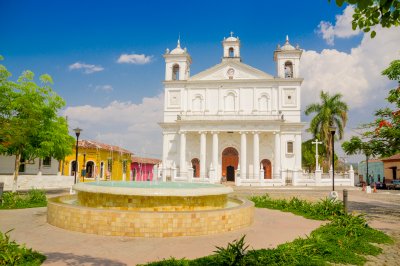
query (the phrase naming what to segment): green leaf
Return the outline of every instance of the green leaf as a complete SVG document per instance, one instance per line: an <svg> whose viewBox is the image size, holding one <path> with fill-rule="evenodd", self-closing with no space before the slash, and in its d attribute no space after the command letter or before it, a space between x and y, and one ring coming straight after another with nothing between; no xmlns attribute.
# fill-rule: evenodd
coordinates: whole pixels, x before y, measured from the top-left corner
<svg viewBox="0 0 400 266"><path fill-rule="evenodd" d="M343 5L344 1L345 0L336 0L336 5L340 7Z"/></svg>
<svg viewBox="0 0 400 266"><path fill-rule="evenodd" d="M374 38L376 36L376 32L374 31L372 31L370 35L371 38Z"/></svg>

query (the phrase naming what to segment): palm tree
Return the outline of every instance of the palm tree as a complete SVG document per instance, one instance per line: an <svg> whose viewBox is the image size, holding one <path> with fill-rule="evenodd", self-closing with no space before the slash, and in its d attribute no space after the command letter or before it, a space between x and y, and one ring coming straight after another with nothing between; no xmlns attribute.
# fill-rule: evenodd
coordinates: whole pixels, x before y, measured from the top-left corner
<svg viewBox="0 0 400 266"><path fill-rule="evenodd" d="M329 128L331 126L336 126L338 130L338 134L337 135L339 140L343 138L344 128L346 124L348 117L347 118L348 107L346 103L341 100L342 96L341 94L335 94L331 97L328 92L321 91L320 95L321 103L317 103L311 104L306 107L305 114L308 115L312 113L316 113L316 114L311 121L308 131L312 133L314 137L317 137L323 141L328 156L327 160L330 166L330 160L332 152L331 141L331 134Z"/></svg>

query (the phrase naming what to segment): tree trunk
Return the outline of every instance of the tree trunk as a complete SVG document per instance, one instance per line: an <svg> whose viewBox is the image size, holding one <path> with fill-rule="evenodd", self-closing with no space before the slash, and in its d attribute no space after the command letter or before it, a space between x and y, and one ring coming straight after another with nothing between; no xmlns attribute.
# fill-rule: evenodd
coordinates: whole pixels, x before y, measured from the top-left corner
<svg viewBox="0 0 400 266"><path fill-rule="evenodd" d="M39 160L38 175L41 176L42 174L42 160L40 157Z"/></svg>
<svg viewBox="0 0 400 266"><path fill-rule="evenodd" d="M20 154L16 154L15 163L14 177L13 184L12 192L16 192L17 188L17 181L19 172L20 162L21 155Z"/></svg>

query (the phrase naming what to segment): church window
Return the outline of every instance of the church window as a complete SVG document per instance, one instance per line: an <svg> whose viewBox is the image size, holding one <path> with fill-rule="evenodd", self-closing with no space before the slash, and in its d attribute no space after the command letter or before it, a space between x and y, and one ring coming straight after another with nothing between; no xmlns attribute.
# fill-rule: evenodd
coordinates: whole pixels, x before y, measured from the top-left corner
<svg viewBox="0 0 400 266"><path fill-rule="evenodd" d="M232 48L229 48L229 57L234 57L234 48L230 47Z"/></svg>
<svg viewBox="0 0 400 266"><path fill-rule="evenodd" d="M192 104L193 111L202 111L203 109L203 100L201 96L199 95L198 95L193 99Z"/></svg>
<svg viewBox="0 0 400 266"><path fill-rule="evenodd" d="M177 64L176 63L173 67L172 80L179 80L179 65Z"/></svg>
<svg viewBox="0 0 400 266"><path fill-rule="evenodd" d="M286 62L285 63L284 68L285 78L293 78L293 66L292 62L288 61Z"/></svg>
<svg viewBox="0 0 400 266"><path fill-rule="evenodd" d="M268 95L262 95L259 99L259 110L262 111L268 111L268 105L269 99Z"/></svg>
<svg viewBox="0 0 400 266"><path fill-rule="evenodd" d="M229 93L225 98L225 111L235 111L235 95L233 93Z"/></svg>
<svg viewBox="0 0 400 266"><path fill-rule="evenodd" d="M293 141L288 141L287 144L287 154L293 154Z"/></svg>

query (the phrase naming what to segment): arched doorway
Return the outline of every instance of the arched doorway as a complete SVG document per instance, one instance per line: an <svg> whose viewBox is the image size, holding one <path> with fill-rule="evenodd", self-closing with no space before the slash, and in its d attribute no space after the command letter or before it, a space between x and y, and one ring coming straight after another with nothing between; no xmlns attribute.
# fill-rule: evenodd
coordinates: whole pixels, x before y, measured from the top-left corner
<svg viewBox="0 0 400 266"><path fill-rule="evenodd" d="M74 176L76 171L77 171L77 165L75 160L73 160L72 162L71 160L70 167L70 176Z"/></svg>
<svg viewBox="0 0 400 266"><path fill-rule="evenodd" d="M89 178L93 178L94 176L94 170L95 166L93 161L87 161L86 166L86 177Z"/></svg>
<svg viewBox="0 0 400 266"><path fill-rule="evenodd" d="M264 179L270 179L272 178L271 171L272 173L271 169L272 169L271 165L271 161L267 159L263 159L261 162L262 166L263 166L264 174Z"/></svg>
<svg viewBox="0 0 400 266"><path fill-rule="evenodd" d="M193 171L193 177L200 177L200 163L199 159L195 158L191 160Z"/></svg>
<svg viewBox="0 0 400 266"><path fill-rule="evenodd" d="M235 170L236 170L238 166L239 156L238 152L235 148L231 147L227 147L229 148L224 149L222 153L222 176L228 181L235 181Z"/></svg>

